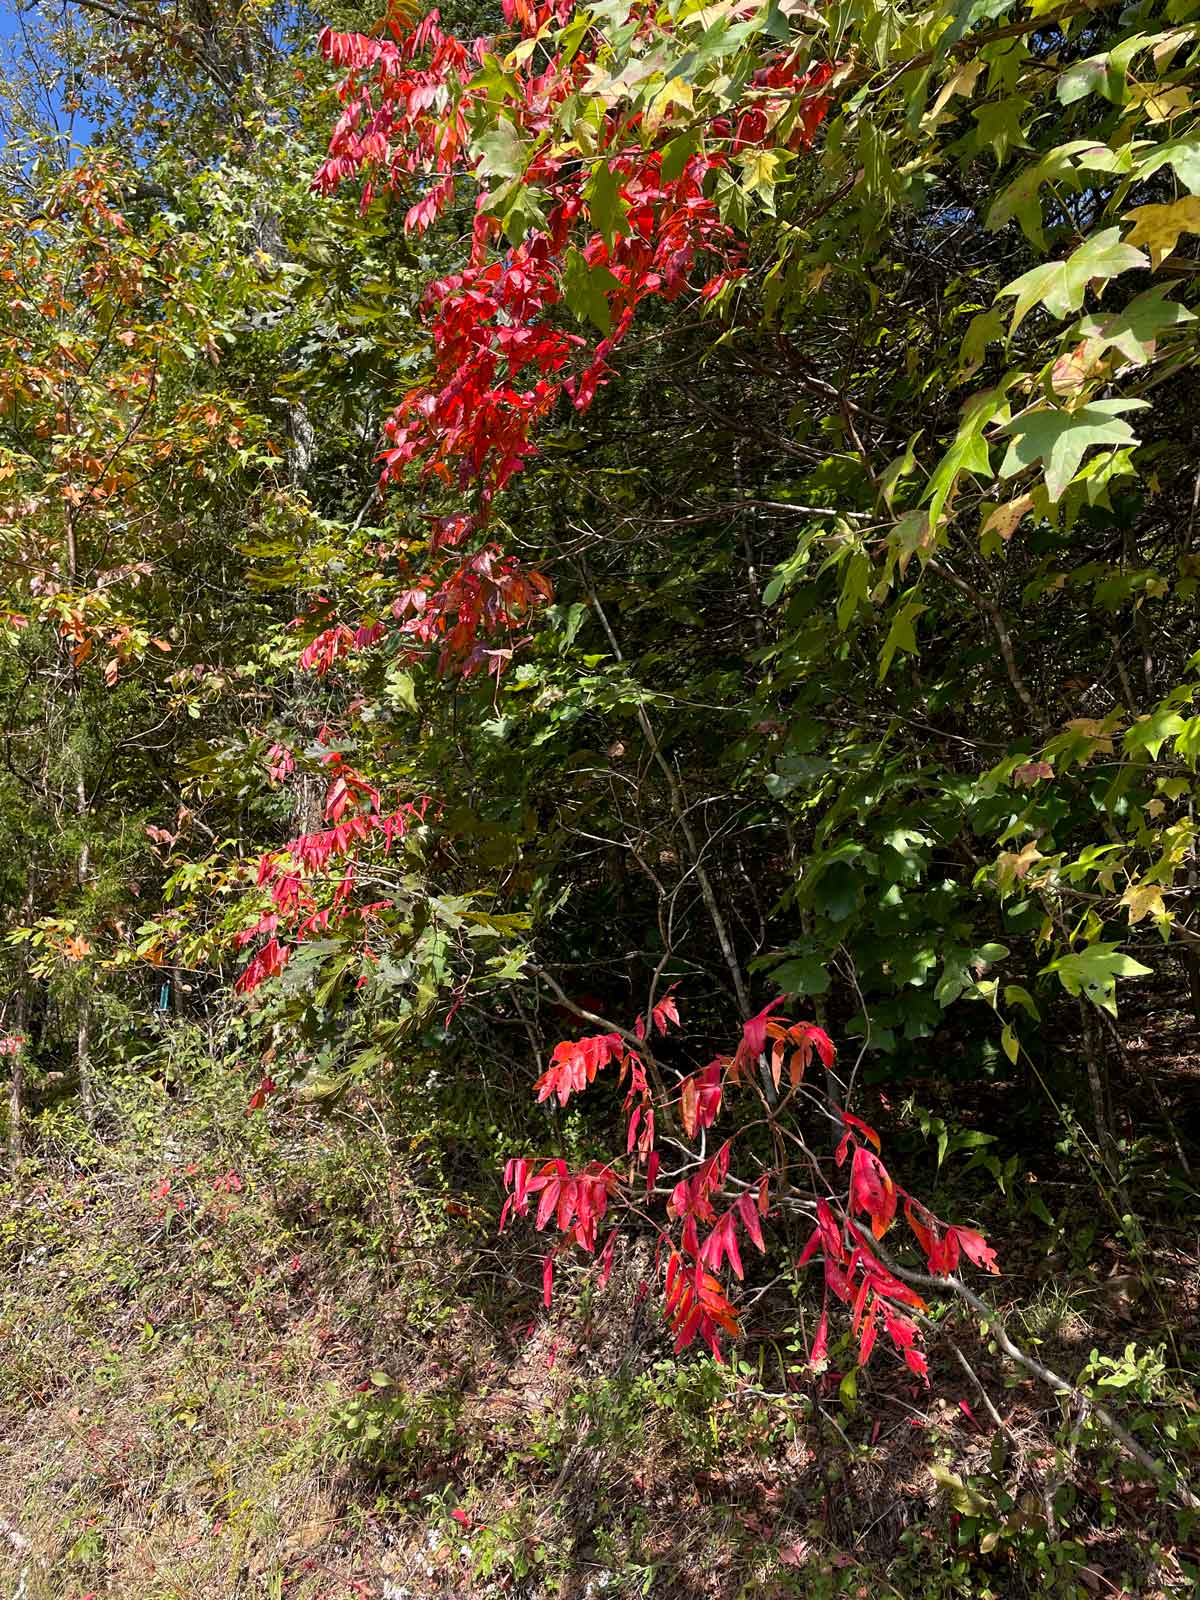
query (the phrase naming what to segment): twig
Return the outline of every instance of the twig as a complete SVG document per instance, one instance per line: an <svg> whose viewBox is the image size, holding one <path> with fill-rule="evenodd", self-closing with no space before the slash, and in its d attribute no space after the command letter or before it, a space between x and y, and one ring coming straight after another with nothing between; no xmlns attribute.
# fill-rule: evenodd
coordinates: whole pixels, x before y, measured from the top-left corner
<svg viewBox="0 0 1200 1600"><path fill-rule="evenodd" d="M1021 1349L1013 1340L998 1313L954 1275L939 1277L906 1269L893 1261L877 1246L881 1258L901 1280L913 1286L953 1292L986 1323L998 1346L1010 1360L1058 1394L1070 1397L1079 1405L1087 1405L1095 1418L1127 1452L1169 1493L1188 1509L1200 1511L1200 1499L1186 1482L1148 1452L1109 1411L1080 1389Z"/></svg>

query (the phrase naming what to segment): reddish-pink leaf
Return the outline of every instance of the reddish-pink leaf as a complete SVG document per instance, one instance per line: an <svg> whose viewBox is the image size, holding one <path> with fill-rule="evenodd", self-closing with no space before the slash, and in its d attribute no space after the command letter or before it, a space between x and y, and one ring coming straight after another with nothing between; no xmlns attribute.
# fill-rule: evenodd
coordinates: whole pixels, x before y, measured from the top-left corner
<svg viewBox="0 0 1200 1600"><path fill-rule="evenodd" d="M963 1251L976 1266L999 1276L999 1269L995 1251L989 1247L981 1235L970 1230L955 1227L947 1231L953 1235L957 1243Z"/></svg>
<svg viewBox="0 0 1200 1600"><path fill-rule="evenodd" d="M877 1338L878 1328L873 1312L864 1319L862 1326L858 1355L859 1366L865 1366L869 1360Z"/></svg>
<svg viewBox="0 0 1200 1600"><path fill-rule="evenodd" d="M736 1203L736 1210L743 1227L760 1252L765 1252L765 1245L761 1227L753 1196L749 1193L743 1193Z"/></svg>
<svg viewBox="0 0 1200 1600"><path fill-rule="evenodd" d="M547 1254L543 1262L543 1296L544 1304L547 1309L551 1308L552 1301L554 1270L554 1262L552 1254Z"/></svg>
<svg viewBox="0 0 1200 1600"><path fill-rule="evenodd" d="M906 1364L913 1373L928 1384L928 1372L926 1358L922 1352L913 1347L905 1350L904 1357Z"/></svg>
<svg viewBox="0 0 1200 1600"><path fill-rule="evenodd" d="M561 1185L557 1178L552 1178L546 1182L541 1194L535 1221L535 1227L537 1231L542 1231L557 1207L559 1192Z"/></svg>
<svg viewBox="0 0 1200 1600"><path fill-rule="evenodd" d="M877 1156L859 1145L854 1151L851 1168L850 1197L851 1212L863 1212L871 1218L872 1230L876 1238L882 1238L892 1224L897 1206L897 1197L894 1184Z"/></svg>
<svg viewBox="0 0 1200 1600"><path fill-rule="evenodd" d="M767 1025L771 1016L784 1002L786 997L780 995L744 1024L742 1045L738 1053L739 1057L744 1056L751 1064L764 1052L767 1033Z"/></svg>
<svg viewBox="0 0 1200 1600"><path fill-rule="evenodd" d="M697 1114L699 1101L699 1086L694 1076L689 1076L683 1080L680 1098L680 1114L686 1136L690 1139L694 1139L698 1130Z"/></svg>
<svg viewBox="0 0 1200 1600"><path fill-rule="evenodd" d="M844 1124L849 1128L853 1128L861 1132L874 1147L877 1153L881 1150L881 1142L878 1133L864 1121L851 1113L841 1110L840 1115Z"/></svg>
<svg viewBox="0 0 1200 1600"><path fill-rule="evenodd" d="M627 1135L627 1154L631 1154L637 1141L637 1134L642 1115L642 1108L639 1104L634 1110L630 1120Z"/></svg>
<svg viewBox="0 0 1200 1600"><path fill-rule="evenodd" d="M823 1309L817 1328L809 1358L811 1365L828 1360L828 1316L827 1311Z"/></svg>
<svg viewBox="0 0 1200 1600"><path fill-rule="evenodd" d="M680 1025L680 1016L677 1004L673 996L669 994L654 1006L652 1014L654 1024L660 1035L665 1034L669 1024Z"/></svg>

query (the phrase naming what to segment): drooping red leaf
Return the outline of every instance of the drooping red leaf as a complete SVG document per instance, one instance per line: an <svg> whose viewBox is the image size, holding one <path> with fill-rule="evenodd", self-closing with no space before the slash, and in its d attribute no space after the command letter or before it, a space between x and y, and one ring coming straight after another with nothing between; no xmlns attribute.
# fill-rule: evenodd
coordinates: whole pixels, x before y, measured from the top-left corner
<svg viewBox="0 0 1200 1600"><path fill-rule="evenodd" d="M843 1122L846 1126L857 1130L871 1143L878 1154L881 1149L881 1142L878 1133L863 1120L842 1109L839 1113Z"/></svg>
<svg viewBox="0 0 1200 1600"><path fill-rule="evenodd" d="M827 1309L823 1309L809 1355L810 1364L814 1366L828 1359L828 1316Z"/></svg>
<svg viewBox="0 0 1200 1600"><path fill-rule="evenodd" d="M765 1253L765 1243L753 1195L745 1192L738 1198L735 1208L739 1219L746 1232L759 1251Z"/></svg>
<svg viewBox="0 0 1200 1600"><path fill-rule="evenodd" d="M606 1287L612 1272L614 1252L616 1237L616 1229L612 1229L608 1235L599 1257L599 1272L598 1283L600 1288Z"/></svg>
<svg viewBox="0 0 1200 1600"><path fill-rule="evenodd" d="M892 1224L897 1206L897 1196L894 1183L876 1155L861 1146L856 1146L851 1163L850 1204L852 1213L863 1213L870 1217L873 1232L876 1238L882 1238Z"/></svg>
<svg viewBox="0 0 1200 1600"><path fill-rule="evenodd" d="M949 1230L962 1250L976 1266L998 1276L1000 1271L995 1251L989 1247L981 1235L970 1230L955 1226Z"/></svg>

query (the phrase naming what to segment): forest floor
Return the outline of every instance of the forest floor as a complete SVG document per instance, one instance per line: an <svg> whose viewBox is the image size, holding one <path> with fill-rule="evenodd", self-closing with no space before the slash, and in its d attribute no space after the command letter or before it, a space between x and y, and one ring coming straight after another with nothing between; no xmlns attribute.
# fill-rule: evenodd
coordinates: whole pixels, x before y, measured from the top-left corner
<svg viewBox="0 0 1200 1600"><path fill-rule="evenodd" d="M226 1123L220 1136L166 1103L138 1142L94 1147L87 1161L46 1154L0 1197L0 1595L13 1600L421 1600L435 1596L663 1597L672 1600L892 1595L911 1600L1039 1595L1138 1599L1195 1593L1200 1556L1198 1519L1178 1512L1073 1408L1006 1367L977 1325L949 1307L943 1321L995 1405L1001 1426L945 1339L931 1338L929 1388L880 1355L856 1380L805 1373L804 1313L777 1305L726 1363L670 1355L653 1298L639 1291L654 1269L649 1247L629 1246L604 1292L559 1293L551 1316L542 1311L537 1241L496 1239L486 1210L421 1185L366 1122L298 1112L267 1139L262 1119ZM1110 1357L1123 1389L1195 1451L1194 1351L1200 1343L1200 1279L1195 1234L1169 1221L1155 1236L1156 1281L1149 1284L1107 1218L1049 1227L1013 1204L988 1221L1006 1269L992 1296L1038 1359L1076 1378L1094 1350ZM1185 1049L1162 1052L1147 1033L1145 1070L1191 1070ZM1163 1164L1146 1151L1144 1189Z"/></svg>

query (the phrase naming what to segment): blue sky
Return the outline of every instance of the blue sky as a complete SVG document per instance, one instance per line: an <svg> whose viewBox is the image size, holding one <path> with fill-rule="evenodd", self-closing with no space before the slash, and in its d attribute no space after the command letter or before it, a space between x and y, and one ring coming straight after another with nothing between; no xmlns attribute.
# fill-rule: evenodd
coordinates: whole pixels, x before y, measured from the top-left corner
<svg viewBox="0 0 1200 1600"><path fill-rule="evenodd" d="M8 45L19 49L21 36L21 26L18 14L17 0L0 0L0 46ZM61 113L56 104L54 108L57 115L60 128L64 133L69 131L76 144L85 142L92 132L92 125L78 115L73 118Z"/></svg>

